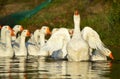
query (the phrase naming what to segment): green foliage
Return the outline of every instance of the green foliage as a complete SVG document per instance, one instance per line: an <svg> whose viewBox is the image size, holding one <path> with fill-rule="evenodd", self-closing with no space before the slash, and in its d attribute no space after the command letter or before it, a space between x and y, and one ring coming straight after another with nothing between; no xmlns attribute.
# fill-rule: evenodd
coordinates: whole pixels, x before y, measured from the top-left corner
<svg viewBox="0 0 120 79"><path fill-rule="evenodd" d="M20 12L14 13L6 16L0 19L0 23L1 25L5 25L5 24L9 25L13 27L15 25L19 23L17 22L21 22L20 21L25 19L28 18L32 17L34 15L38 12L44 7L51 2L48 2L51 0L45 0L47 1L43 2L39 5L33 9L31 10Z"/></svg>
<svg viewBox="0 0 120 79"><path fill-rule="evenodd" d="M113 2L112 7L109 12L108 16L110 25L113 26L116 24L118 24L116 23L120 21L120 4L118 3L114 3Z"/></svg>
<svg viewBox="0 0 120 79"><path fill-rule="evenodd" d="M112 44L119 45L120 45L120 38L119 40L120 36L119 33L120 35L120 2L113 2L112 5L111 10L110 8L109 12L107 16L108 16L108 21L111 28L111 29L112 35L111 33L112 40Z"/></svg>

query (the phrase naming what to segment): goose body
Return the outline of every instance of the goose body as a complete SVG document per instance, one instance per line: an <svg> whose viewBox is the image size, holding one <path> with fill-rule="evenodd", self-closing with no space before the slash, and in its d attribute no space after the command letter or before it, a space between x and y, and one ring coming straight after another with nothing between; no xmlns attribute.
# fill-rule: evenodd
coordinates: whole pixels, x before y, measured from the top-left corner
<svg viewBox="0 0 120 79"><path fill-rule="evenodd" d="M61 43L61 46L57 49L52 50L50 56L51 54L51 58L52 57L55 59L66 59L67 53L66 47L68 43L70 40L70 36L69 32L67 28L61 28L54 33L57 39L56 40L58 40L58 39L62 41L60 42L61 41L57 41L57 43L55 44L60 45Z"/></svg>
<svg viewBox="0 0 120 79"><path fill-rule="evenodd" d="M40 30L38 29L35 31L32 39L30 44L28 44L28 51L29 55L39 56L38 55L38 53L43 45L45 44L45 36L46 34L50 34L50 32L49 27L45 26L42 26L42 28ZM32 40L33 40L33 41L32 42ZM29 42L30 42L30 41L29 40Z"/></svg>
<svg viewBox="0 0 120 79"><path fill-rule="evenodd" d="M90 53L91 59L92 61L101 60L107 60L107 57L111 57L109 58L114 59L113 55L112 57L112 52L106 47L105 46L103 42L102 42L98 33L90 27L86 26L86 28L85 26L81 33L82 34L82 38L87 42L90 48Z"/></svg>
<svg viewBox="0 0 120 79"><path fill-rule="evenodd" d="M27 30L23 30L21 34L21 37L19 46L14 45L16 46L13 45L14 51L15 51L15 55L16 57L19 56L27 56L27 49L25 44L25 40L27 36L30 36L30 32Z"/></svg>
<svg viewBox="0 0 120 79"><path fill-rule="evenodd" d="M49 38L47 42L41 49L39 53L40 56L51 56L55 58L64 58L65 57L67 53L66 49L66 45L70 39L70 36L67 29L65 28L61 28L59 29L53 33L52 34L50 38Z"/></svg>
<svg viewBox="0 0 120 79"><path fill-rule="evenodd" d="M0 57L13 57L14 53L14 50L13 50L11 42L12 38L12 37L14 34L12 30L8 30L8 32L7 30L5 34L6 38L6 41L5 39L6 43L6 46L3 46L0 50Z"/></svg>
<svg viewBox="0 0 120 79"><path fill-rule="evenodd" d="M89 47L86 41L82 38L80 30L80 16L77 11L74 13L74 31L73 35L71 39L68 43L67 48L68 56L67 54L68 61L85 61L89 60Z"/></svg>
<svg viewBox="0 0 120 79"><path fill-rule="evenodd" d="M1 36L0 45L0 49L4 48L6 45L6 31L12 30L11 29L9 25L6 25L2 27L1 30Z"/></svg>
<svg viewBox="0 0 120 79"><path fill-rule="evenodd" d="M28 40L27 45L28 54L30 55L37 56L38 50L40 50L40 47L38 39L39 39L40 35L40 29L36 29L30 39Z"/></svg>

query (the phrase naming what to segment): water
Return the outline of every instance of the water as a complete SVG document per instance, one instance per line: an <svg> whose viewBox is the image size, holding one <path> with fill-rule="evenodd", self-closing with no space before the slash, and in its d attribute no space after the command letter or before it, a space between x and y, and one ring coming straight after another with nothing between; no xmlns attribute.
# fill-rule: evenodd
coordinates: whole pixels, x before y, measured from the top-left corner
<svg viewBox="0 0 120 79"><path fill-rule="evenodd" d="M25 60L22 56L21 58L12 59L8 58L0 58L0 79L58 79L56 78L63 79L120 79L120 61L110 61L92 62L70 62L66 60L54 60L50 58L46 59L39 57L33 57L26 59Z"/></svg>

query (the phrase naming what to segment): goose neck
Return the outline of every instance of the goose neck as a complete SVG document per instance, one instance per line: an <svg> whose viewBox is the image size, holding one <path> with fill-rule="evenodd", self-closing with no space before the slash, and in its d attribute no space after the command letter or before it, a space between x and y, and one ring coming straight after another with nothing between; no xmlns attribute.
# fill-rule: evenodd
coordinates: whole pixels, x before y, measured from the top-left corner
<svg viewBox="0 0 120 79"><path fill-rule="evenodd" d="M11 48L12 46L11 42L11 38L12 37L8 36L6 38L6 46L7 48Z"/></svg>
<svg viewBox="0 0 120 79"><path fill-rule="evenodd" d="M4 43L5 43L6 38L5 40L6 37L5 35L6 33L5 34L6 31L5 30L1 30L1 42Z"/></svg>
<svg viewBox="0 0 120 79"><path fill-rule="evenodd" d="M21 37L20 43L20 47L23 47L24 49L25 45L25 37Z"/></svg>
<svg viewBox="0 0 120 79"><path fill-rule="evenodd" d="M45 43L45 34L41 33L40 36L40 44L42 47Z"/></svg>
<svg viewBox="0 0 120 79"><path fill-rule="evenodd" d="M80 28L78 24L75 24L73 36L73 38L76 37L74 38L78 37L76 38L80 37L81 32L80 34Z"/></svg>

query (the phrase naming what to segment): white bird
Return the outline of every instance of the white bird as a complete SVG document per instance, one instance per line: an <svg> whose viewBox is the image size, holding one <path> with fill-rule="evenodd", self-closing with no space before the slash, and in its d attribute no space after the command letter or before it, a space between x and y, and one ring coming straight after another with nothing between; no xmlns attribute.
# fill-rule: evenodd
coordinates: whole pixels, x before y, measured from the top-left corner
<svg viewBox="0 0 120 79"><path fill-rule="evenodd" d="M20 35L20 34L23 30L23 26L21 25L15 25L13 28L15 34L16 35L12 37L12 45L16 46L14 45L19 46L20 42L20 38L21 40Z"/></svg>
<svg viewBox="0 0 120 79"><path fill-rule="evenodd" d="M80 28L80 16L77 10L76 12L75 10L74 14L74 18L73 16L74 20L74 31L73 35L71 39L68 43L67 48L68 56L67 54L68 61L84 61L85 60L86 61L90 59L89 54L89 47L86 41L82 38Z"/></svg>
<svg viewBox="0 0 120 79"><path fill-rule="evenodd" d="M60 46L58 50L53 50L51 56L52 57L55 59L66 59L67 53L66 47L68 43L70 40L70 38L69 29L65 28L59 28L57 32L56 30L56 33L55 33L57 37L55 38L61 39L61 42L57 41L60 42L56 44L60 45L58 44L61 43L61 48Z"/></svg>
<svg viewBox="0 0 120 79"><path fill-rule="evenodd" d="M30 32L27 30L23 30L21 34L21 35L20 39L21 37L19 46L14 45L16 46L13 45L13 48L15 52L15 55L16 57L21 56L27 56L27 49L25 44L25 40L27 36L30 36Z"/></svg>
<svg viewBox="0 0 120 79"><path fill-rule="evenodd" d="M18 34L18 32L22 32L23 31L23 26L22 25L16 25L13 28L15 35L14 37L12 37L12 40L16 42L19 43L20 38L17 39L17 34ZM17 40L16 39L17 39Z"/></svg>
<svg viewBox="0 0 120 79"><path fill-rule="evenodd" d="M36 29L32 35L31 33L31 36L29 40L28 39L28 43L36 44L39 45L40 32L40 29Z"/></svg>
<svg viewBox="0 0 120 79"><path fill-rule="evenodd" d="M114 59L113 55L112 57L112 52L107 48L105 46L101 40L99 34L94 30L90 27L87 26L86 28L85 26L81 33L82 34L82 38L87 42L90 48L90 52L91 58L92 61L99 60L107 60L107 56L111 58L112 59Z"/></svg>
<svg viewBox="0 0 120 79"><path fill-rule="evenodd" d="M11 30L10 26L8 25L4 25L1 29L1 43L5 44L5 40L6 38L5 34L7 30Z"/></svg>
<svg viewBox="0 0 120 79"><path fill-rule="evenodd" d="M114 59L114 58L111 51L107 48L106 47L102 47L102 49L95 49L93 52L92 50L91 61L96 61L105 60L103 61L107 60L107 56L108 57L112 59Z"/></svg>
<svg viewBox="0 0 120 79"><path fill-rule="evenodd" d="M31 41L31 43L29 43L27 47L28 47L28 51L29 55L38 56L38 51L40 51L40 49L45 43L45 35L50 34L51 34L50 29L49 31L49 27L46 26L42 26L42 28L40 30L38 29L34 32L33 37ZM33 41L32 42L32 40L33 40ZM29 42L30 42L30 41L29 40ZM39 43L40 43L40 44L39 45Z"/></svg>
<svg viewBox="0 0 120 79"><path fill-rule="evenodd" d="M40 56L51 56L51 54L53 58L54 57L59 58L57 57L64 58L65 57L67 53L66 49L66 45L70 39L70 35L69 34L68 29L64 28L59 28L59 30L55 31L48 40L46 44L42 47L39 53Z"/></svg>
<svg viewBox="0 0 120 79"><path fill-rule="evenodd" d="M34 32L34 33L31 37L26 44L27 44L27 48L29 56L30 55L37 56L38 50L40 50L40 48L39 41L38 41L40 37L39 35L40 33L40 29L36 29Z"/></svg>
<svg viewBox="0 0 120 79"><path fill-rule="evenodd" d="M59 28L53 28L51 33L53 34L59 30Z"/></svg>
<svg viewBox="0 0 120 79"><path fill-rule="evenodd" d="M14 53L14 51L12 47L11 40L12 40L12 36L14 36L14 34L13 30L8 30L7 32L6 30L5 37L6 35L5 43L6 41L6 46L2 47L0 50L0 57L13 57Z"/></svg>

